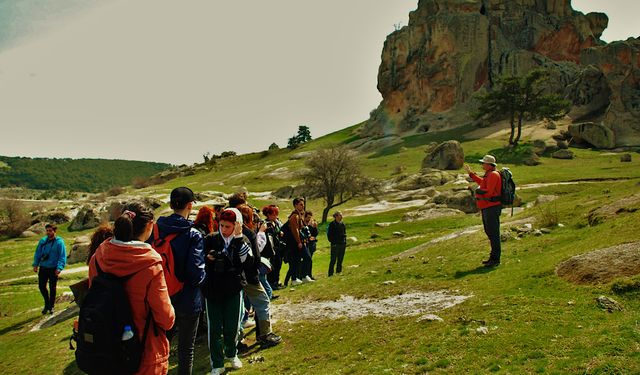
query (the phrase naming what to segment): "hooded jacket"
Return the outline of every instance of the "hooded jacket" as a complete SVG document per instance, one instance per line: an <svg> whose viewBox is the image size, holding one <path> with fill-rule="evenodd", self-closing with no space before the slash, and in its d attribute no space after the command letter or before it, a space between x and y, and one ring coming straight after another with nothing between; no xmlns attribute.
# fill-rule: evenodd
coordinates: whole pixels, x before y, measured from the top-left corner
<svg viewBox="0 0 640 375"><path fill-rule="evenodd" d="M97 274L96 265L97 260L103 272L112 274L118 277L133 275L125 282L125 288L131 308L136 330L141 340L143 335L146 318L151 309L153 320L149 327L141 363L141 368L148 365L167 362L169 357L169 343L164 332L173 326L175 319L175 314L169 298L162 268L162 260L159 254L153 250L149 244L137 241L123 242L113 239L102 242L89 264L89 284Z"/></svg>
<svg viewBox="0 0 640 375"><path fill-rule="evenodd" d="M192 222L177 214L173 214L167 217L159 217L157 222L161 238L173 233L179 233L170 243L173 253L174 258L176 275L180 281L184 282L183 289L170 298L176 311L181 314L194 315L198 314L202 311L203 303L203 297L200 289L205 279L205 269L203 247L203 236L197 229L193 228Z"/></svg>

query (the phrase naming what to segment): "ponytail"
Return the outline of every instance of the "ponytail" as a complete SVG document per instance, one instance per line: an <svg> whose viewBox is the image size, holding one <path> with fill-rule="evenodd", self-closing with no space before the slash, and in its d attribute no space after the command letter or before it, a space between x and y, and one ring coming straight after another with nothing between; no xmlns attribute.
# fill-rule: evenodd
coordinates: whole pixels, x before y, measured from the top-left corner
<svg viewBox="0 0 640 375"><path fill-rule="evenodd" d="M128 242L138 238L144 231L147 223L152 222L154 218L153 212L141 204L136 202L125 205L122 215L116 219L114 226L114 235L115 239L124 242Z"/></svg>

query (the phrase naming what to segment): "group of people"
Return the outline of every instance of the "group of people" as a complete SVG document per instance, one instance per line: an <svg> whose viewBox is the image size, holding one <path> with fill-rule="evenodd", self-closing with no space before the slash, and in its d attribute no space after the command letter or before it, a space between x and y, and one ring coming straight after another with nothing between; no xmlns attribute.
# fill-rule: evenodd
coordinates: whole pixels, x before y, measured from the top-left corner
<svg viewBox="0 0 640 375"><path fill-rule="evenodd" d="M294 210L283 224L279 218L279 209L275 204L262 207L263 220L259 211L247 204L246 195L240 193L230 196L228 206L201 207L194 222L189 220L195 200L193 190L180 186L170 193L171 215L154 220L154 212L139 203L128 203L112 227L100 227L92 236L89 258L89 284L100 272L126 278L125 288L131 307L136 332L142 333L150 315L155 330L161 334L147 336L138 374L165 374L168 370L170 341L177 335L178 345L178 373L187 375L192 372L195 341L201 314L206 316L212 375L225 373L225 361L235 369L243 367L237 353L249 310L253 308L256 327L256 341L266 347L280 344L282 339L272 331L269 306L274 291L289 284L295 285L313 281L312 260L317 245L318 227L311 212L305 210L305 199L293 199ZM491 255L484 263L488 268L500 264L499 218L501 206L499 201L501 178L497 171L495 158L487 154L481 161L486 175L479 177L465 164L471 178L479 184L475 193L486 233L491 242ZM46 228L47 235L40 240L34 255L33 270L38 273L39 287L44 300L43 314L54 312L57 277L66 264L66 251L63 240L56 236L56 225L48 224ZM346 228L340 212L335 212L327 230L327 236L331 244L331 257L328 276L341 272L346 244ZM153 248L163 241L169 241L173 256L171 265ZM181 282L180 289L172 294L166 280L167 272L173 272ZM280 273L283 262L290 264L284 282L280 284Z"/></svg>
<svg viewBox="0 0 640 375"><path fill-rule="evenodd" d="M143 336L146 341L138 374L162 374L167 372L170 342L177 337L178 373L187 375L192 372L195 341L201 316L205 316L213 375L224 373L226 361L235 369L243 367L237 351L243 346L243 331L250 323L248 312L253 311L257 343L263 347L278 345L283 340L273 332L270 313L270 302L274 297L273 292L289 284L297 285L315 280L312 273L312 259L318 239L318 226L302 198L293 199L294 210L284 222L280 221L278 205L267 205L259 211L248 204L245 193L231 195L227 205L202 206L194 221L189 220L195 201L193 190L181 186L170 193L171 215L154 219L153 211L139 203L130 203L124 206L122 215L116 219L113 226L101 226L92 235L87 262L89 266L89 287L97 274L105 273L126 279L125 288L131 308L135 330L141 336L150 315L154 328L163 334ZM39 271L39 284L45 303L43 313L53 313L57 278L65 264L66 252L62 238L56 236L56 225L47 225L47 236L40 240L34 256L34 271ZM337 212L327 234L332 244L332 259L329 273L340 272L346 239L346 232L341 214ZM161 241L169 241L173 258L169 264L158 248ZM167 272L172 272L182 285L175 292ZM290 264L283 284L280 279L283 263Z"/></svg>

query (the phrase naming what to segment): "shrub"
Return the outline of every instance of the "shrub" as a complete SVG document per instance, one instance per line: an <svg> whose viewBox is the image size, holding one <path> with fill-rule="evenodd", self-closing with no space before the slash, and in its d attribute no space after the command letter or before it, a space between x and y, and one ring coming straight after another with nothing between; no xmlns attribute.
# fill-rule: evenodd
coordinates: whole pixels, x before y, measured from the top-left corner
<svg viewBox="0 0 640 375"><path fill-rule="evenodd" d="M536 222L540 227L546 228L550 228L555 227L559 224L559 215L556 203L554 203L543 206L539 206L537 209Z"/></svg>
<svg viewBox="0 0 640 375"><path fill-rule="evenodd" d="M619 295L627 294L632 293L636 293L640 292L640 276L636 276L632 278L624 278L614 281L611 287L612 292Z"/></svg>
<svg viewBox="0 0 640 375"><path fill-rule="evenodd" d="M107 191L107 195L110 196L117 196L125 192L125 189L122 187L118 186L114 186Z"/></svg>

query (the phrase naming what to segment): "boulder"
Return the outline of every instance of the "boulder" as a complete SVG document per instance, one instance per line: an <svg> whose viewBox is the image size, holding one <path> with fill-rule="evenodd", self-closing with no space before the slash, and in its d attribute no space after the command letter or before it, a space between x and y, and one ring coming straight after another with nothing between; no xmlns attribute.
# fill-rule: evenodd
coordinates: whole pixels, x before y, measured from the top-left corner
<svg viewBox="0 0 640 375"><path fill-rule="evenodd" d="M574 158L574 154L571 150L565 149L560 149L552 154L552 157L558 159L572 159Z"/></svg>
<svg viewBox="0 0 640 375"><path fill-rule="evenodd" d="M464 152L459 142L454 140L450 140L440 144L431 151L428 154L423 160L422 164L422 168L429 168L443 170L457 170L463 167L464 161Z"/></svg>
<svg viewBox="0 0 640 375"><path fill-rule="evenodd" d="M567 141L563 140L558 140L557 143L557 148L563 150L568 149L569 146Z"/></svg>
<svg viewBox="0 0 640 375"><path fill-rule="evenodd" d="M44 235L46 231L46 227L45 229L46 223L44 222L40 222L32 225L28 228L27 227L27 231L33 232L35 234L40 235Z"/></svg>
<svg viewBox="0 0 640 375"><path fill-rule="evenodd" d="M591 122L578 124L571 124L569 127L569 131L576 143L587 143L599 149L611 149L616 146L615 137L613 131L604 125Z"/></svg>
<svg viewBox="0 0 640 375"><path fill-rule="evenodd" d="M87 236L80 236L75 239L67 258L67 262L70 264L77 263L86 262L88 255L89 248L90 244L90 238Z"/></svg>
<svg viewBox="0 0 640 375"><path fill-rule="evenodd" d="M449 208L427 208L409 212L405 214L402 218L402 222L409 222L439 218L446 217L458 216L466 214L462 211L457 209Z"/></svg>
<svg viewBox="0 0 640 375"><path fill-rule="evenodd" d="M48 212L37 216L36 220L39 221L46 223L50 223L61 224L66 223L70 221L70 219L69 215L63 212L57 211L53 211L55 212Z"/></svg>
<svg viewBox="0 0 640 375"><path fill-rule="evenodd" d="M451 172L434 169L423 169L419 174L411 175L401 179L396 183L394 187L399 190L416 190L426 188L426 187L441 186L449 182L456 181L459 174Z"/></svg>
<svg viewBox="0 0 640 375"><path fill-rule="evenodd" d="M547 149L547 145L545 141L540 139L539 139L532 141L532 146L533 152L538 155L542 155L545 151Z"/></svg>
<svg viewBox="0 0 640 375"><path fill-rule="evenodd" d="M69 231L77 231L81 230L94 228L100 225L101 221L100 217L96 211L96 210L88 206L83 206L85 207L81 208L71 223L69 227Z"/></svg>
<svg viewBox="0 0 640 375"><path fill-rule="evenodd" d="M22 238L29 238L37 236L39 236L40 235L32 231L28 230L26 230L21 233L19 237Z"/></svg>
<svg viewBox="0 0 640 375"><path fill-rule="evenodd" d="M447 207L459 210L465 213L473 213L478 212L478 210L475 199L469 190L465 189L463 190L450 190L442 192L441 194L433 198L433 203L446 205Z"/></svg>
<svg viewBox="0 0 640 375"><path fill-rule="evenodd" d="M353 236L349 236L351 237L347 237L347 245L353 245L357 243L358 241L357 237Z"/></svg>

